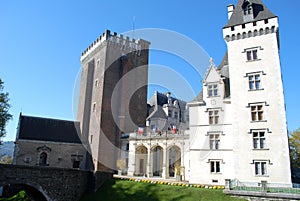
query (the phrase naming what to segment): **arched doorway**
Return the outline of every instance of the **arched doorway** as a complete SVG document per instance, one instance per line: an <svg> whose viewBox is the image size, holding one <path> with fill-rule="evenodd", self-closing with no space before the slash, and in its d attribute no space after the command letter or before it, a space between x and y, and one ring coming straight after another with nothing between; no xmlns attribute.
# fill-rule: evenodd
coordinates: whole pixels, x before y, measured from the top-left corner
<svg viewBox="0 0 300 201"><path fill-rule="evenodd" d="M169 177L175 177L175 168L178 167L180 168L181 164L181 153L180 148L176 146L173 146L169 148L168 153L168 163Z"/></svg>
<svg viewBox="0 0 300 201"><path fill-rule="evenodd" d="M159 146L157 146L152 149L153 163L153 176L157 176L161 177L162 175L163 156L163 148Z"/></svg>
<svg viewBox="0 0 300 201"><path fill-rule="evenodd" d="M148 151L146 147L144 146L140 146L136 148L136 152L135 157L136 155L136 160L135 165L136 163L135 170L135 174L138 176L142 176L146 174L147 163L148 155Z"/></svg>

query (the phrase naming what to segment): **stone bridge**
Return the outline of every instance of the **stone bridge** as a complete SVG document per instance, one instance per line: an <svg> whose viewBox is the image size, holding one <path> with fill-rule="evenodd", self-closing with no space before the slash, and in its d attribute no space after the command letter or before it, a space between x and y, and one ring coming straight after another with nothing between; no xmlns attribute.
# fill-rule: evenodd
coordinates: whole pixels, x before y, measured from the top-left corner
<svg viewBox="0 0 300 201"><path fill-rule="evenodd" d="M75 201L80 199L83 195L88 192L92 192L100 187L106 179L112 178L112 173L96 172L86 171L74 169L53 168L49 167L30 166L10 165L0 165L0 186L11 185L17 185L32 189L39 193L42 198L47 201Z"/></svg>

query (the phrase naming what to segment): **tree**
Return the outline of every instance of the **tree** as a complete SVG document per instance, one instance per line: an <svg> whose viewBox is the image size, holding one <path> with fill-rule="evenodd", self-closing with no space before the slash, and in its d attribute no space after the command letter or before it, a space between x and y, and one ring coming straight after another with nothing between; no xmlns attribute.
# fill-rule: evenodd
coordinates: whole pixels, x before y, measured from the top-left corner
<svg viewBox="0 0 300 201"><path fill-rule="evenodd" d="M295 182L299 182L300 180L300 173L299 175L300 167L300 128L298 128L298 129L291 133L289 137L290 156L290 157L292 172L293 181L294 180L298 180Z"/></svg>
<svg viewBox="0 0 300 201"><path fill-rule="evenodd" d="M8 121L12 119L12 115L9 112L9 110L11 106L9 103L9 96L8 92L3 92L4 86L4 82L3 82L0 77L0 139L6 135L6 131L5 128L8 122Z"/></svg>

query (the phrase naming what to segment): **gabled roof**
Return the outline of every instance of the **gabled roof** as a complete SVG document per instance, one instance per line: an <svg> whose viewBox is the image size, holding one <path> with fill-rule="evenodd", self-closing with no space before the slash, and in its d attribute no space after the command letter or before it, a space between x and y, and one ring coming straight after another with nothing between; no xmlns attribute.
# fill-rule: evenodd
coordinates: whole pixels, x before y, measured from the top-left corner
<svg viewBox="0 0 300 201"><path fill-rule="evenodd" d="M149 117L148 115L147 119L154 118L159 118L166 119L167 117L167 116L164 111L162 107L163 106L158 105L157 106L153 106L150 110L149 113Z"/></svg>
<svg viewBox="0 0 300 201"><path fill-rule="evenodd" d="M247 22L244 22L244 12L242 7L244 2L244 1L248 1L249 3L253 5L253 10L254 16L252 22L271 18L276 17L265 5L261 0L239 0L235 8L231 17L228 22L225 26L224 28L244 24Z"/></svg>
<svg viewBox="0 0 300 201"><path fill-rule="evenodd" d="M229 97L230 95L229 77L229 67L228 56L228 52L227 50L220 64L217 68L217 70L220 74L221 76L227 78L224 80L225 88L225 97ZM203 102L203 88L198 95L190 102ZM209 69L211 68L210 66ZM206 74L205 76L207 76ZM208 72L207 73L208 75Z"/></svg>
<svg viewBox="0 0 300 201"><path fill-rule="evenodd" d="M79 122L55 119L46 118L29 116L25 116L21 114L19 120L19 125L17 133L17 139L35 140L40 141L62 142L69 143L81 143L78 132L80 131L79 126Z"/></svg>
<svg viewBox="0 0 300 201"><path fill-rule="evenodd" d="M168 104L168 99L166 95L162 93L160 93L156 91L155 91L154 95L149 99L148 104L151 106L157 105L162 106L165 104ZM176 99L177 100L180 108L184 109L186 105L186 102L182 100L178 99L175 98L171 96L172 97L170 97L173 103Z"/></svg>

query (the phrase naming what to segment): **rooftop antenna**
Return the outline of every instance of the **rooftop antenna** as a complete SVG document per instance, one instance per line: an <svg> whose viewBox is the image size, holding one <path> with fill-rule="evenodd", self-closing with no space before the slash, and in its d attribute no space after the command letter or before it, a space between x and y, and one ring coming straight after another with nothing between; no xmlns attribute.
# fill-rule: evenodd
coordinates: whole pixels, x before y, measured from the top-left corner
<svg viewBox="0 0 300 201"><path fill-rule="evenodd" d="M133 25L132 29L133 27L132 34L132 39L134 39L134 35L135 27L135 16L133 16Z"/></svg>

